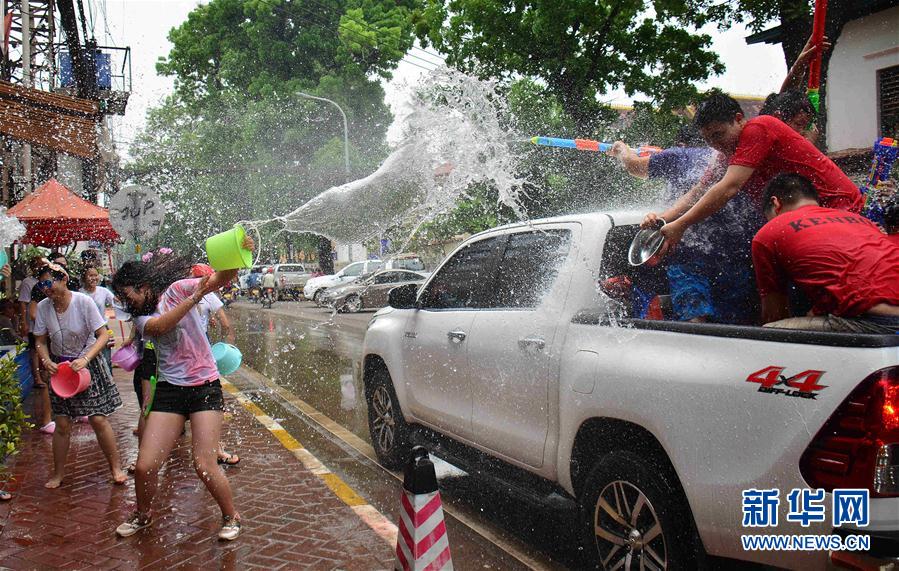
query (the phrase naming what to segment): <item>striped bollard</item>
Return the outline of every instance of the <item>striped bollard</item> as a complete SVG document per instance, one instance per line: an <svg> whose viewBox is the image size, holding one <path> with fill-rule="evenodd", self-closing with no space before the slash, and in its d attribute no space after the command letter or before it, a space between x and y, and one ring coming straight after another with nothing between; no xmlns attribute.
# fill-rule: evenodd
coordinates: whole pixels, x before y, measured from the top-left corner
<svg viewBox="0 0 899 571"><path fill-rule="evenodd" d="M453 568L441 500L434 467L425 448L417 445L412 451L409 461L405 467L397 541L395 571L452 571Z"/></svg>

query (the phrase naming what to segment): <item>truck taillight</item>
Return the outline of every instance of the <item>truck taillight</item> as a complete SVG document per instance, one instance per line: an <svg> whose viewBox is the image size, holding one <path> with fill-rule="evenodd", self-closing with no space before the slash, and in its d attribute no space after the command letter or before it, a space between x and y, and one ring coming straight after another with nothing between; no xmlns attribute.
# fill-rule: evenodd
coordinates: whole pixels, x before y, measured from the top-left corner
<svg viewBox="0 0 899 571"><path fill-rule="evenodd" d="M800 461L800 469L803 477L811 487L832 490L836 488L868 488L874 496L899 496L899 367L889 367L876 372L865 379L842 403L819 432L804 453Z"/></svg>

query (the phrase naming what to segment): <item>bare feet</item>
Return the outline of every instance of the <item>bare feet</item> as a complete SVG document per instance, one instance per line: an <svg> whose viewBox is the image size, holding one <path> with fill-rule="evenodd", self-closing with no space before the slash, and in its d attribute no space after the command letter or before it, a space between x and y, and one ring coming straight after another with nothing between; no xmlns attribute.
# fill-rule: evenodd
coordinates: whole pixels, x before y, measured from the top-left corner
<svg viewBox="0 0 899 571"><path fill-rule="evenodd" d="M61 476L55 476L47 481L44 488L53 489L58 488L61 484L63 477Z"/></svg>
<svg viewBox="0 0 899 571"><path fill-rule="evenodd" d="M113 472L113 483L116 485L122 485L126 482L128 478L127 474L120 469L118 469Z"/></svg>

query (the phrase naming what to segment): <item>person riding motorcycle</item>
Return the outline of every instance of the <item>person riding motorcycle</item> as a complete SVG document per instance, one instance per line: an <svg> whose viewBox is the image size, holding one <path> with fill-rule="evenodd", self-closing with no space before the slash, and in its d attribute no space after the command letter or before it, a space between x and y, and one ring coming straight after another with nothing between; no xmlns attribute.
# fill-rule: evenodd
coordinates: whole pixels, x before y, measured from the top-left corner
<svg viewBox="0 0 899 571"><path fill-rule="evenodd" d="M275 276L273 272L273 268L266 268L265 273L262 279L263 296L268 296L270 300L276 299L275 289L276 285Z"/></svg>

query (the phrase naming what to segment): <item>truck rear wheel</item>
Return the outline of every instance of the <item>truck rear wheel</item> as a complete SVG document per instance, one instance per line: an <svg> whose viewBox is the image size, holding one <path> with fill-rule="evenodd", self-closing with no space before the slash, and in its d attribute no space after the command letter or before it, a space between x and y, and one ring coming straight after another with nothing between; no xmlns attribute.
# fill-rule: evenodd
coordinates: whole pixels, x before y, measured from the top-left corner
<svg viewBox="0 0 899 571"><path fill-rule="evenodd" d="M578 502L585 534L596 567L600 569L694 569L702 567L704 555L689 509L682 500L682 492L655 463L629 451L615 451L604 456L590 471Z"/></svg>
<svg viewBox="0 0 899 571"><path fill-rule="evenodd" d="M368 409L368 422L373 447L382 465L389 469L399 469L405 464L409 457L412 447L412 429L405 421L388 371L383 368L378 368L372 372L366 380L366 397Z"/></svg>

